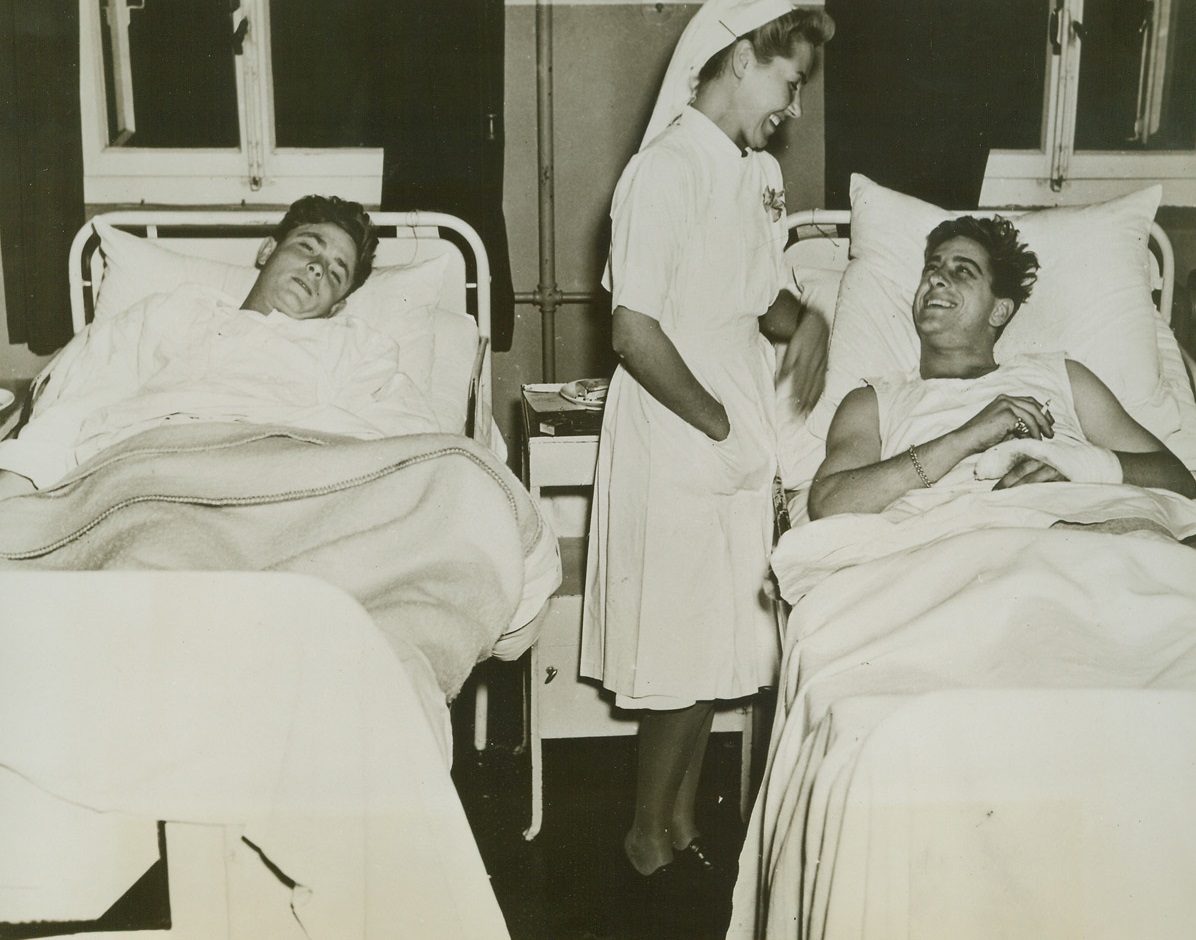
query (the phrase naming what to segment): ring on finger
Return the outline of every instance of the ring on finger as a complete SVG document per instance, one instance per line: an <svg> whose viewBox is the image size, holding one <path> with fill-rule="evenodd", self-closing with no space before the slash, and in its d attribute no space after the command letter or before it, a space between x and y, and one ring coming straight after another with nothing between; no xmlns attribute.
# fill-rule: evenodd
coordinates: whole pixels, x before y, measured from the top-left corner
<svg viewBox="0 0 1196 940"><path fill-rule="evenodd" d="M1014 435L1018 437L1026 437L1030 435L1030 428L1022 418L1018 417L1015 423L1013 430Z"/></svg>

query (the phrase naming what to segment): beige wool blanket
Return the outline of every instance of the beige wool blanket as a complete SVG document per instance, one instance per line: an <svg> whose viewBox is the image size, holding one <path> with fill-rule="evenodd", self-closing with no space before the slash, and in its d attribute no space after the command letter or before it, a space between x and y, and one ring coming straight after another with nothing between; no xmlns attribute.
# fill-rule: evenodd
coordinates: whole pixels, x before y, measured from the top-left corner
<svg viewBox="0 0 1196 940"><path fill-rule="evenodd" d="M460 435L421 434L367 441L284 428L229 424L188 424L152 429L105 451L50 489L0 502L0 569L16 566L58 570L128 569L279 571L315 575L347 591L365 607L402 660L411 664L413 646L428 661L441 689L450 700L478 661L488 657L501 637L529 622L560 581L556 542L526 490L494 454ZM505 654L516 657L533 639L528 638Z"/></svg>

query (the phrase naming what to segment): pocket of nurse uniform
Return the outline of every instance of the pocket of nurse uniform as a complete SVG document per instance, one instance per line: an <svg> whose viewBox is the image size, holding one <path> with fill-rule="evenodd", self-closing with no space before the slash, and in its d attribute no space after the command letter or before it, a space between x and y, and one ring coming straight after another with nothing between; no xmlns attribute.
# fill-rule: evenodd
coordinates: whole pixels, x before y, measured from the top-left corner
<svg viewBox="0 0 1196 940"><path fill-rule="evenodd" d="M717 459L717 492L733 492L758 488L769 483L772 477L770 456L766 446L751 433L750 422L732 418L730 435L722 441L715 441L707 436L707 441Z"/></svg>

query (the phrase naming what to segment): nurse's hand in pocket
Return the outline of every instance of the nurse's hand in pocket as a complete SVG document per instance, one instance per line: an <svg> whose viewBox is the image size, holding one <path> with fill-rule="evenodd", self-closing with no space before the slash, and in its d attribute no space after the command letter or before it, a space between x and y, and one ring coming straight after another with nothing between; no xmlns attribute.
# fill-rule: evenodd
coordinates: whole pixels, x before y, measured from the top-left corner
<svg viewBox="0 0 1196 940"><path fill-rule="evenodd" d="M717 443L721 443L729 438L731 428L728 415L724 406L719 403L717 409L719 413L711 423L709 427L700 429L712 440Z"/></svg>
<svg viewBox="0 0 1196 940"><path fill-rule="evenodd" d="M777 385L783 387L787 382L790 392L790 401L795 411L800 415L807 415L820 397L825 384L829 330L821 316L807 309L803 312L796 328L786 347L777 377Z"/></svg>

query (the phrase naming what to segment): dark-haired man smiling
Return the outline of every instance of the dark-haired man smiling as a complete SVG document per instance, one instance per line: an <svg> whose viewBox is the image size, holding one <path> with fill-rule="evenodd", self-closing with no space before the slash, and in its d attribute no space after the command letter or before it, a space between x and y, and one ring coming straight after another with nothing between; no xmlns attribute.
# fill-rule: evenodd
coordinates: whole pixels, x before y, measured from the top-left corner
<svg viewBox="0 0 1196 940"><path fill-rule="evenodd" d="M995 488L1054 481L1127 483L1169 489L1189 497L1196 496L1196 480L1163 443L1132 418L1104 383L1083 364L1058 355L1022 355L997 365L993 352L1000 333L1031 292L1038 265L1036 255L1018 240L1018 230L1007 219L963 217L944 222L928 235L924 267L911 311L921 350L917 373L874 380L844 396L828 432L826 455L810 489L808 506L811 519L847 512L879 512L897 498L918 487L976 486L976 480L996 480Z"/></svg>

